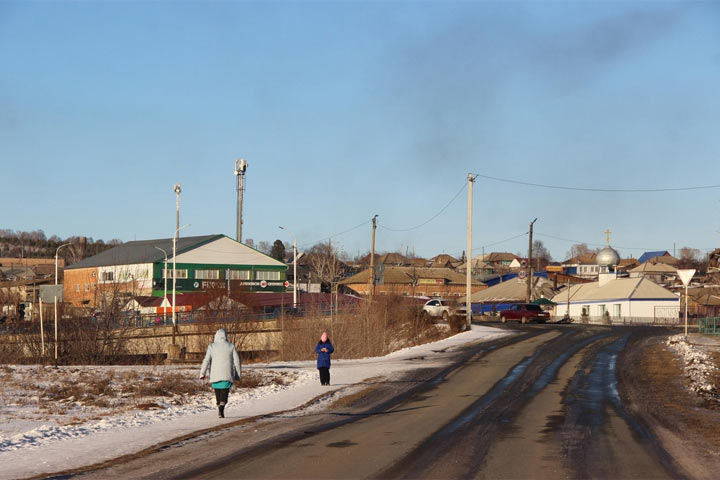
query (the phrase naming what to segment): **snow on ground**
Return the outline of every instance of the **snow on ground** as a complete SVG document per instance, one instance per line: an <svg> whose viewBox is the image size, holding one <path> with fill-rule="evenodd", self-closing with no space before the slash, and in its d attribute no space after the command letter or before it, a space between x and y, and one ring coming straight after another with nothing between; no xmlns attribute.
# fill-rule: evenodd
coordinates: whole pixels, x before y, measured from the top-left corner
<svg viewBox="0 0 720 480"><path fill-rule="evenodd" d="M21 478L85 466L139 451L165 441L226 422L297 408L324 393L335 391L337 395L352 393L358 384L369 378L390 378L412 369L446 365L451 352L464 344L494 339L509 333L495 328L474 325L472 330L432 343L400 350L386 356L353 360L333 359L330 387L320 386L314 361L268 363L245 365L242 373L265 379L268 385L231 390L225 419L218 419L211 388L207 385L198 393L188 393L172 397L138 396L132 385L142 385L157 377L168 376L176 382L198 378L199 366L81 367L0 366L3 381L0 390L0 479ZM105 395L104 384L124 380L125 389L113 395ZM80 389L70 391L68 385L81 385ZM97 394L91 397L82 394L91 390ZM321 401L314 409L324 408Z"/></svg>
<svg viewBox="0 0 720 480"><path fill-rule="evenodd" d="M691 336L689 341L685 335L679 334L669 337L666 341L666 345L680 357L683 363L685 376L689 382L689 387L691 391L716 396L718 392L712 378L717 369L713 359L702 347L697 341L703 338L699 336Z"/></svg>

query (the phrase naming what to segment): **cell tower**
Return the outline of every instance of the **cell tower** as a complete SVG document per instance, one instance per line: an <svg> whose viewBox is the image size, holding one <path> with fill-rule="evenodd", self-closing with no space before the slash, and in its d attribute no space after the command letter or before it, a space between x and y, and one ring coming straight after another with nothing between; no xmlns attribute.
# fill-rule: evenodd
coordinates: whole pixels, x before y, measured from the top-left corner
<svg viewBox="0 0 720 480"><path fill-rule="evenodd" d="M244 183L245 173L248 165L247 161L241 158L236 160L234 173L237 178L237 241L242 243L242 210L243 192L245 188Z"/></svg>

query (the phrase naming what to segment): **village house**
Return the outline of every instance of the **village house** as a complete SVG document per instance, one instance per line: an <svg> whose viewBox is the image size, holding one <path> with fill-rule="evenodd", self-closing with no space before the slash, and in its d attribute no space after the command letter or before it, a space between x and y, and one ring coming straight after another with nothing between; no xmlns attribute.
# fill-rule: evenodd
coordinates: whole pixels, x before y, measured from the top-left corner
<svg viewBox="0 0 720 480"><path fill-rule="evenodd" d="M391 295L436 297L443 298L464 296L466 292L466 276L448 268L416 267L384 267L377 270L375 290L375 295ZM368 295L370 290L370 268L341 281L340 284L361 295ZM473 292L480 290L487 287L482 283L474 279L470 285Z"/></svg>

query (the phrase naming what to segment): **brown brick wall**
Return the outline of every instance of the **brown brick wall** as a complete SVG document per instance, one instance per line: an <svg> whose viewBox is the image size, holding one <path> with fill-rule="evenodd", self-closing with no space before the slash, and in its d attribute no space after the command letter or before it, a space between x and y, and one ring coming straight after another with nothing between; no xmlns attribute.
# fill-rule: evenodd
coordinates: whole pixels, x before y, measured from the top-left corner
<svg viewBox="0 0 720 480"><path fill-rule="evenodd" d="M64 274L63 291L64 302L72 304L74 306L81 306L88 305L93 306L96 296L96 290L98 283L98 268L85 268L83 269L75 269L65 270Z"/></svg>

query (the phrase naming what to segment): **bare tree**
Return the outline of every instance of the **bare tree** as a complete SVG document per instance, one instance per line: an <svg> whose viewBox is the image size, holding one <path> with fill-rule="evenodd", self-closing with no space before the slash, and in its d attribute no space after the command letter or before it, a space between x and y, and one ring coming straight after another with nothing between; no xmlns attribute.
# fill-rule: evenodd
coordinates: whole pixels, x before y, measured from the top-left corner
<svg viewBox="0 0 720 480"><path fill-rule="evenodd" d="M541 240L535 240L533 243L533 264L536 269L540 270L546 266L552 261L552 257L549 251Z"/></svg>
<svg viewBox="0 0 720 480"><path fill-rule="evenodd" d="M596 251L590 249L586 243L578 243L580 244L575 244L571 246L570 250L566 254L568 259L577 257L593 253Z"/></svg>
<svg viewBox="0 0 720 480"><path fill-rule="evenodd" d="M701 268L706 262L700 250L686 246L681 248L679 252L678 259L678 268L685 269L692 269L701 270Z"/></svg>

